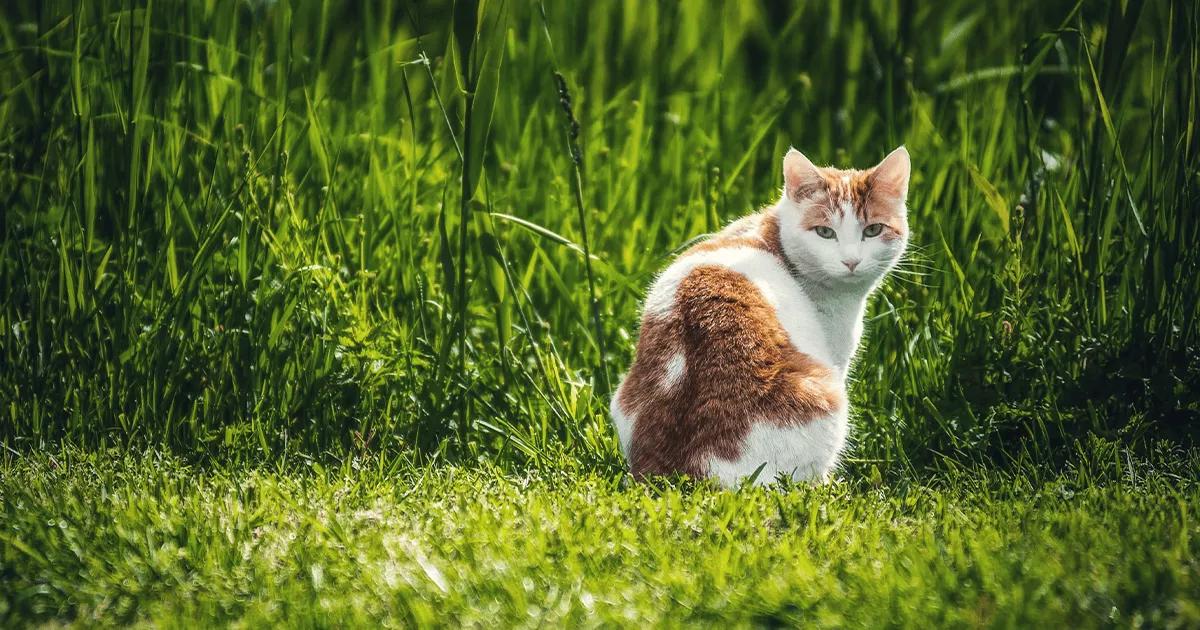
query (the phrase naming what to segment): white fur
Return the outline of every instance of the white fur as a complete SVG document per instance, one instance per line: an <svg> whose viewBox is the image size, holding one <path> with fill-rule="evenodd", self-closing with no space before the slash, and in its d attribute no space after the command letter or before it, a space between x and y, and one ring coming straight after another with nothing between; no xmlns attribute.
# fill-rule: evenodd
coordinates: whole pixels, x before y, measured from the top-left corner
<svg viewBox="0 0 1200 630"><path fill-rule="evenodd" d="M619 444L622 454L628 462L629 457L630 447L636 417L632 415L627 416L624 412L620 400L621 386L619 386L614 394L610 403L610 408L613 424L617 432Z"/></svg>
<svg viewBox="0 0 1200 630"><path fill-rule="evenodd" d="M805 423L782 427L762 420L755 422L745 439L740 457L732 461L713 456L709 459L708 474L726 487L735 486L761 469L754 481L755 485L764 485L774 482L781 475L800 481L823 481L827 479L845 444L848 431L848 423L846 411L837 414L812 419Z"/></svg>
<svg viewBox="0 0 1200 630"><path fill-rule="evenodd" d="M665 373L662 382L663 388L669 391L679 384L685 374L686 364L686 360L684 354L680 352L673 355L666 365Z"/></svg>

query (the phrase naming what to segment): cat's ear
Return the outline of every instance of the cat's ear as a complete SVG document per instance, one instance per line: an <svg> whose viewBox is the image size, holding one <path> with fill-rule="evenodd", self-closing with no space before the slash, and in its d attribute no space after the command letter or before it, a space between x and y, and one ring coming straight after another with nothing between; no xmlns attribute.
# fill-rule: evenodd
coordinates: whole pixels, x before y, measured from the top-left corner
<svg viewBox="0 0 1200 630"><path fill-rule="evenodd" d="M887 155L882 161L871 170L870 183L872 193L877 196L891 199L903 203L907 196L911 167L909 154L904 146L900 146Z"/></svg>
<svg viewBox="0 0 1200 630"><path fill-rule="evenodd" d="M783 159L784 191L785 197L793 201L798 202L810 196L824 185L824 180L816 166L798 150L791 147Z"/></svg>

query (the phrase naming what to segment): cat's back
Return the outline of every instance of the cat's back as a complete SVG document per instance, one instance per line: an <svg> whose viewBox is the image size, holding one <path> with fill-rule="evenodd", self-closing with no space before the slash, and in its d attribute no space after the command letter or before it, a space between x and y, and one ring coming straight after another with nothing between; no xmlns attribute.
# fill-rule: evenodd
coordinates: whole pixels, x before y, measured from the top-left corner
<svg viewBox="0 0 1200 630"><path fill-rule="evenodd" d="M778 218L772 209L739 219L711 237L687 249L659 275L649 289L643 312L643 325L668 317L681 306L696 306L696 294L709 295L707 289L717 289L716 282L733 297L764 300L770 309L743 313L743 317L764 318L757 324L781 327L794 347L823 363L833 363L822 332L823 324L820 314L789 269L780 239Z"/></svg>
<svg viewBox="0 0 1200 630"><path fill-rule="evenodd" d="M767 211L740 220L679 256L654 282L647 296L634 364L614 397L612 409L620 440L635 476L676 472L699 476L714 476L730 482L748 473L738 467L747 458L769 460L779 465L763 472L769 480L777 472L821 475L822 455L813 459L794 443L830 443L843 438L810 420L844 410L844 392L829 361L815 307L792 276L780 245L777 218Z"/></svg>

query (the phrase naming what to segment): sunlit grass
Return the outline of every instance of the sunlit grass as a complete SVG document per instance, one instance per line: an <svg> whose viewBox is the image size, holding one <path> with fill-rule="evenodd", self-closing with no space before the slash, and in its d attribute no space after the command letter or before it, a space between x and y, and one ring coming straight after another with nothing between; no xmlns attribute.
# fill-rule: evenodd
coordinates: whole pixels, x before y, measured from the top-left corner
<svg viewBox="0 0 1200 630"><path fill-rule="evenodd" d="M285 474L257 469L204 471L162 456L60 451L6 464L0 477L1 619L57 618L81 625L139 623L158 626L224 625L232 620L252 626L402 626L574 627L711 625L756 626L1109 626L1188 627L1200 623L1197 595L1197 462L1166 451L1147 461L1124 461L1112 445L1093 443L1090 458L1074 469L1030 483L1029 470L1014 478L982 470L964 470L914 483L874 485L862 481L778 492L753 488L731 493L708 486L622 488L612 477L578 469L510 476L484 467L399 465L386 473L365 459L336 470L306 467Z"/></svg>

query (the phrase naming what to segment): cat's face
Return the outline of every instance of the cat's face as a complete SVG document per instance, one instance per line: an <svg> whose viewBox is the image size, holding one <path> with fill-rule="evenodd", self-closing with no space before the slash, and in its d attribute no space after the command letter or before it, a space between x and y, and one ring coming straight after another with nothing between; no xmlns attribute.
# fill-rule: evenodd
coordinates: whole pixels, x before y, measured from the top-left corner
<svg viewBox="0 0 1200 630"><path fill-rule="evenodd" d="M790 260L801 275L818 284L831 287L872 285L880 280L899 260L905 250L908 234L905 205L910 169L909 153L902 147L895 150L876 166L864 171L817 167L794 148L784 158L785 189L780 214L782 244Z"/></svg>

